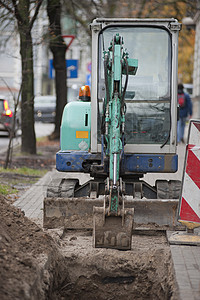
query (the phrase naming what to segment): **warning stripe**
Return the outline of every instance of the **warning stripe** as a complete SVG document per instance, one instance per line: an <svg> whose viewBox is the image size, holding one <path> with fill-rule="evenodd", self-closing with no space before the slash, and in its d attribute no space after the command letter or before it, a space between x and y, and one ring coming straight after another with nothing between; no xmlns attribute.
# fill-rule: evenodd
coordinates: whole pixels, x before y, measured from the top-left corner
<svg viewBox="0 0 200 300"><path fill-rule="evenodd" d="M196 146L195 145L192 149L192 152L195 154L193 155L197 155L196 156L200 161L200 147Z"/></svg>
<svg viewBox="0 0 200 300"><path fill-rule="evenodd" d="M187 152L185 164L185 170L183 178L182 187L182 195L180 199L179 214L179 219L183 221L191 222L200 223L200 121L191 121L189 126L188 145L186 149Z"/></svg>
<svg viewBox="0 0 200 300"><path fill-rule="evenodd" d="M181 203L180 218L182 220L186 220L188 221L200 223L200 219L193 209L190 206L184 198L182 197Z"/></svg>
<svg viewBox="0 0 200 300"><path fill-rule="evenodd" d="M194 124L196 128L200 131L200 123L195 123L194 121L193 126Z"/></svg>
<svg viewBox="0 0 200 300"><path fill-rule="evenodd" d="M199 128L199 124L198 126L197 122L195 126L194 123L190 123L189 130L189 142L187 143L191 144L195 144L193 145L197 146L199 145L200 133Z"/></svg>
<svg viewBox="0 0 200 300"><path fill-rule="evenodd" d="M200 217L200 213L199 196L199 189L195 183L193 181L188 175L189 174L185 173L183 184L182 196L188 204L192 209L193 210L194 210L196 214Z"/></svg>
<svg viewBox="0 0 200 300"><path fill-rule="evenodd" d="M186 150L190 150L194 148L196 146L193 144L189 144L186 146Z"/></svg>
<svg viewBox="0 0 200 300"><path fill-rule="evenodd" d="M192 150L193 149L188 149L187 164L186 168L186 172L195 183L198 187L200 190L200 161L197 157Z"/></svg>

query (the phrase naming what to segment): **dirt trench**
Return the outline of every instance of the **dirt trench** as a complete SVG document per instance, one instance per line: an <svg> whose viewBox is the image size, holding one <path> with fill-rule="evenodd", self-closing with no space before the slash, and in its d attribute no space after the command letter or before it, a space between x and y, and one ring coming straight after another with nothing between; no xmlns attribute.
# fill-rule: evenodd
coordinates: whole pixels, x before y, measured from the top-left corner
<svg viewBox="0 0 200 300"><path fill-rule="evenodd" d="M0 196L0 300L21 299L47 299L54 300L68 299L72 300L85 299L108 299L177 299L176 285L170 251L164 234L153 236L149 236L133 235L132 251L123 251L107 249L93 249L91 232L84 232L67 231L63 237L62 230L44 230L25 217L22 212L11 205L5 198Z"/></svg>
<svg viewBox="0 0 200 300"><path fill-rule="evenodd" d="M92 240L91 233L68 231L64 239L60 239L57 231L52 230L51 234L58 243L62 254L65 259L66 270L65 279L52 293L51 299L105 299L109 300L114 299L177 299L176 288L172 261L169 247L166 241L165 235L150 236L138 235L133 236L132 247L132 251L123 251L107 249L94 249L92 246Z"/></svg>

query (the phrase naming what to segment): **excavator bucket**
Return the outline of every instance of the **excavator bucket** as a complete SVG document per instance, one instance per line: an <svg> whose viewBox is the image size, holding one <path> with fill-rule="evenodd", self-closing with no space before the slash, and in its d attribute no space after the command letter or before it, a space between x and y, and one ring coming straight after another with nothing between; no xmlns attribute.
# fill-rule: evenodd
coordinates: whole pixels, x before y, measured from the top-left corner
<svg viewBox="0 0 200 300"><path fill-rule="evenodd" d="M133 222L134 212L134 208L129 208L122 210L120 216L105 216L105 207L94 207L93 210L93 239L95 248L111 248L121 250L131 250L132 236Z"/></svg>

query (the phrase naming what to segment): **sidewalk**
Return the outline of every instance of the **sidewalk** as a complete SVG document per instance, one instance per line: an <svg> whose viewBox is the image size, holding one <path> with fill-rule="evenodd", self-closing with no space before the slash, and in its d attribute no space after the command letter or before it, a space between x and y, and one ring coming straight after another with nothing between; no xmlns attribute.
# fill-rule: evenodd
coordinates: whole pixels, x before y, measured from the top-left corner
<svg viewBox="0 0 200 300"><path fill-rule="evenodd" d="M171 252L174 265L176 280L178 285L179 291L179 295L181 300L200 300L200 247L196 246L182 245L170 245Z"/></svg>
<svg viewBox="0 0 200 300"><path fill-rule="evenodd" d="M60 172L54 169L54 170L48 172L35 184L22 195L18 200L14 202L14 205L24 211L25 215L26 216L37 224L41 226L43 226L43 201L46 195L47 187L50 182L53 178L66 178L64 177L73 178L75 177L79 179L80 184L82 184L88 180L89 179L89 175L77 173L68 173L68 174Z"/></svg>
<svg viewBox="0 0 200 300"><path fill-rule="evenodd" d="M42 226L43 212L43 200L45 196L47 186L50 180L52 175L51 175L53 171L50 171L45 174L40 180L29 189L16 201L15 201L14 205L24 211L26 217L27 217L39 225Z"/></svg>
<svg viewBox="0 0 200 300"><path fill-rule="evenodd" d="M180 298L178 299L185 300L200 300L200 247L196 246L170 245L171 252L174 265L176 279L178 286ZM54 170L49 172L27 191L13 204L17 207L22 209L25 213L25 215L39 225L42 226L43 212L43 200L46 194L47 185L53 177L72 177L77 176L77 174L69 173L71 174L61 173ZM89 178L83 174L78 174L79 179L81 184Z"/></svg>

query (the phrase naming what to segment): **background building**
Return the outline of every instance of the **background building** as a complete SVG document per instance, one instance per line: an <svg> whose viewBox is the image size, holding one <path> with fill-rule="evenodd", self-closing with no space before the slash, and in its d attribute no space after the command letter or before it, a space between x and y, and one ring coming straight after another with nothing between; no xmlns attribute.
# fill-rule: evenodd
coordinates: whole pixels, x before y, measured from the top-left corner
<svg viewBox="0 0 200 300"><path fill-rule="evenodd" d="M196 118L200 118L200 5L198 0L197 12L194 18L194 21L196 25L195 45L194 56L194 61L193 80L193 102L194 110L193 108L194 113L193 117Z"/></svg>
<svg viewBox="0 0 200 300"><path fill-rule="evenodd" d="M0 27L0 94L8 98L12 98L12 94L17 96L20 88L21 80L21 60L19 50L19 39L18 35L16 35L15 31L14 24L8 21L6 25L5 21Z"/></svg>
<svg viewBox="0 0 200 300"><path fill-rule="evenodd" d="M89 82L91 69L90 46L88 46L88 37L86 37L81 29L75 31L75 27L72 20L68 16L64 16L62 20L63 36L73 36L73 41L66 52L67 66L67 75L68 97L69 101L76 100L80 86ZM48 46L48 17L45 9L41 9L32 31L33 44L34 74L34 90L35 96L44 95L55 95L54 72L52 65L52 54ZM21 80L21 61L19 49L19 37L15 28L14 22L9 21L8 24L1 24L0 29L0 94L8 98L12 98L12 93L17 97L20 88ZM64 39L67 44L72 40L70 37L65 37Z"/></svg>

